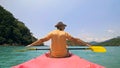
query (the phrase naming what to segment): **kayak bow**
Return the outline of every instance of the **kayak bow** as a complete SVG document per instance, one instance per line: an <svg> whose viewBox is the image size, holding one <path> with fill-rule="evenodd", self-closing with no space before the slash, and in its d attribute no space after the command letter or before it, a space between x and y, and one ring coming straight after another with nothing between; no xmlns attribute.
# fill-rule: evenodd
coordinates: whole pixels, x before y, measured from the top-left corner
<svg viewBox="0 0 120 68"><path fill-rule="evenodd" d="M51 58L47 56L48 54L49 53L45 54L44 54L36 58L32 59L28 61L17 65L12 67L13 68L105 68L105 67L95 63L91 62L79 57L79 56L73 54L72 53L70 57L64 58Z"/></svg>

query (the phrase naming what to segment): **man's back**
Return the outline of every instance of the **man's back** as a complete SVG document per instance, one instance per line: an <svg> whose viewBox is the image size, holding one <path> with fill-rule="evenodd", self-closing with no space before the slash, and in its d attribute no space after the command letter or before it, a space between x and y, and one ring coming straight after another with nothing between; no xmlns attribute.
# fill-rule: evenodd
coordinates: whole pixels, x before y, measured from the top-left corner
<svg viewBox="0 0 120 68"><path fill-rule="evenodd" d="M55 30L51 32L50 31L51 39L51 55L56 57L59 57L66 56L68 51L67 50L67 45L66 41L67 37L67 33L65 31ZM58 55L59 55L60 56L58 56Z"/></svg>

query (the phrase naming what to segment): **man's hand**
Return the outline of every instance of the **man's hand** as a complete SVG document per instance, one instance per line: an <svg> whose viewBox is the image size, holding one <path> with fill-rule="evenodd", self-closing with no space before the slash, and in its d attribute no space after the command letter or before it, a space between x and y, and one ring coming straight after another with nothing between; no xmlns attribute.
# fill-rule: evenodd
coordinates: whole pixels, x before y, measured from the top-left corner
<svg viewBox="0 0 120 68"><path fill-rule="evenodd" d="M33 45L28 45L25 47L31 47Z"/></svg>
<svg viewBox="0 0 120 68"><path fill-rule="evenodd" d="M89 47L92 45L89 44L85 44Z"/></svg>

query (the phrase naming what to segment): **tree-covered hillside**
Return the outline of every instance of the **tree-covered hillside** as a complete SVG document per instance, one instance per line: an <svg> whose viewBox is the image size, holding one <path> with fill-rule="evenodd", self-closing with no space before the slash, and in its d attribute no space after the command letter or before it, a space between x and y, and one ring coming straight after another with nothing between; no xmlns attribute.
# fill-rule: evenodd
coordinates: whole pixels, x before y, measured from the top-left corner
<svg viewBox="0 0 120 68"><path fill-rule="evenodd" d="M103 42L95 42L97 41L88 42L92 45L96 45L107 46L120 46L120 36L118 36L118 37L107 40ZM81 46L83 44L80 45L72 42L68 40L67 43L68 45L73 46Z"/></svg>
<svg viewBox="0 0 120 68"><path fill-rule="evenodd" d="M32 34L28 28L26 27L24 23L16 19L10 12L6 10L1 6L0 7L0 45L26 45L30 43L31 43L36 40L36 38L32 36Z"/></svg>
<svg viewBox="0 0 120 68"><path fill-rule="evenodd" d="M115 38L113 38L111 39L103 42L97 43L98 45L111 46L120 46L120 36L119 36Z"/></svg>

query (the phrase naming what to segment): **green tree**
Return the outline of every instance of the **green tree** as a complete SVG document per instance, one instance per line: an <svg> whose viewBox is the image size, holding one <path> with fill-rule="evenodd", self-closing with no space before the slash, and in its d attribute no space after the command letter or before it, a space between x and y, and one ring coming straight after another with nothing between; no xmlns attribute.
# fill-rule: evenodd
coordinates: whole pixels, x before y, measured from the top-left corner
<svg viewBox="0 0 120 68"><path fill-rule="evenodd" d="M36 40L38 40L33 36L32 35L32 34L29 29L25 26L25 24L14 17L10 12L6 10L1 6L0 7L0 45L8 44L11 45L26 45L35 41Z"/></svg>

